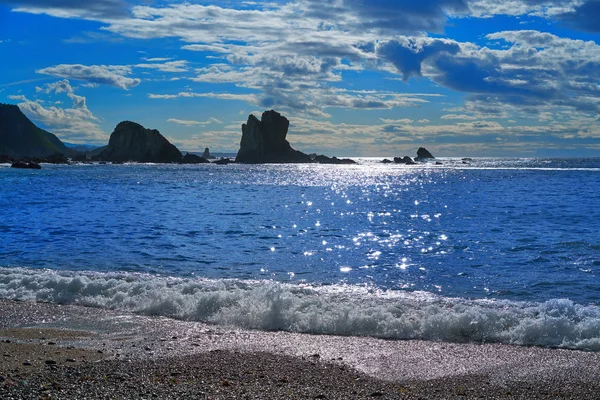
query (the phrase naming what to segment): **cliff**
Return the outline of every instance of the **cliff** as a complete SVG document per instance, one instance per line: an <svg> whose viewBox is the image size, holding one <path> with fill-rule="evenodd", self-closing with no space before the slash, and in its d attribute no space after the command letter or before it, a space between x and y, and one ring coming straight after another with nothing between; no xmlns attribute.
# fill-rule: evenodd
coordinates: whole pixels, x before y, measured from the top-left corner
<svg viewBox="0 0 600 400"><path fill-rule="evenodd" d="M22 113L18 106L14 105L0 103L0 155L5 155L15 159L30 158L43 158L58 154L69 156L76 154L76 151L69 149L53 134L38 127Z"/></svg>
<svg viewBox="0 0 600 400"><path fill-rule="evenodd" d="M311 158L306 154L292 148L286 138L289 126L289 120L272 109L263 113L260 121L252 113L248 118L247 123L242 125L242 136L240 144L240 148L237 154L236 162L245 163L297 163L312 162Z"/></svg>
<svg viewBox="0 0 600 400"><path fill-rule="evenodd" d="M142 125L129 121L123 121L117 125L110 137L108 145L92 159L94 160L120 162L130 161L141 162L170 163L180 162L182 158L181 152L163 136L156 130L146 129Z"/></svg>

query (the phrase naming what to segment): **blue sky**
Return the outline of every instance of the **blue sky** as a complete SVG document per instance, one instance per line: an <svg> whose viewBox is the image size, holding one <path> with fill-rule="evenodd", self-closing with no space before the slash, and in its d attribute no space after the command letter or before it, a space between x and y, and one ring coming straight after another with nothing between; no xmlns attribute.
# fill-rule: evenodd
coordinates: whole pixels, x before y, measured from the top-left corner
<svg viewBox="0 0 600 400"><path fill-rule="evenodd" d="M439 156L600 156L600 0L395 0L202 1L146 0L0 0L0 102L16 104L35 122L70 143L105 144L114 127L122 120L132 120L158 130L182 150L236 151L241 137L241 126L249 114L275 108L291 120L288 139L296 150L342 156L390 156L412 154L421 145Z"/></svg>

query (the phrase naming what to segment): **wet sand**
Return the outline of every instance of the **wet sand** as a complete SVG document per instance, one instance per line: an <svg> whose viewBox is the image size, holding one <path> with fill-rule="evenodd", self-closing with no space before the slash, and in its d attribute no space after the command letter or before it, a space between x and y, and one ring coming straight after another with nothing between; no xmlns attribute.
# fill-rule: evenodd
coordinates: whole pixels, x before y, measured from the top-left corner
<svg viewBox="0 0 600 400"><path fill-rule="evenodd" d="M600 397L600 354L587 352L490 344L456 344L416 341L393 341L365 338L250 331L158 317L145 317L92 308L24 302L0 301L0 399L57 398L61 399L190 398L223 399L243 398L256 399L286 398L293 399L368 399L372 398L425 399L473 398L504 399L596 399Z"/></svg>

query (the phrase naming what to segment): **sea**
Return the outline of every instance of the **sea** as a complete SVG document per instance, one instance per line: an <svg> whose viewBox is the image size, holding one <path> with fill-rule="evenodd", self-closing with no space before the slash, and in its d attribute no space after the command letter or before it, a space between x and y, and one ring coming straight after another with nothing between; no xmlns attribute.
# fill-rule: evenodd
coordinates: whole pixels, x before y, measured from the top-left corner
<svg viewBox="0 0 600 400"><path fill-rule="evenodd" d="M381 163L382 158L360 158L357 165L280 164L258 165L189 165L121 164L42 165L42 170L19 170L0 165L0 299L68 304L258 330L462 343L497 343L600 351L600 158L575 159L509 158L444 158L412 166Z"/></svg>

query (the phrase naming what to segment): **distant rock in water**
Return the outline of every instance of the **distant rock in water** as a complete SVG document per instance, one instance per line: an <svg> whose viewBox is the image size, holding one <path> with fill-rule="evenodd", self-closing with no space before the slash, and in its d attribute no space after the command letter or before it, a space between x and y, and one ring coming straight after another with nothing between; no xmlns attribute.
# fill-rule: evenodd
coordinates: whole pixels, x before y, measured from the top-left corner
<svg viewBox="0 0 600 400"><path fill-rule="evenodd" d="M37 163L33 162L29 162L17 161L12 164L11 168L24 169L41 169L41 166Z"/></svg>
<svg viewBox="0 0 600 400"><path fill-rule="evenodd" d="M414 160L419 161L423 161L429 159L433 159L435 158L428 150L423 147L420 147L417 151L417 158Z"/></svg>
<svg viewBox="0 0 600 400"><path fill-rule="evenodd" d="M156 130L146 129L142 125L129 121L125 121L118 124L110 137L108 145L92 159L99 161L126 162L126 161L164 163L176 163L181 161L182 155L180 151Z"/></svg>
<svg viewBox="0 0 600 400"><path fill-rule="evenodd" d="M409 156L405 156L402 158L398 157L394 157L394 163L399 164L413 165L415 164L414 160L410 157Z"/></svg>
<svg viewBox="0 0 600 400"><path fill-rule="evenodd" d="M19 107L14 105L0 103L0 155L7 156L14 159L33 158L43 158L52 156L56 154L61 155L70 156L78 153L74 150L70 149L53 134L42 129L37 126L23 114Z"/></svg>
<svg viewBox="0 0 600 400"><path fill-rule="evenodd" d="M263 113L260 121L252 113L248 118L247 123L242 125L242 136L239 150L236 158L236 162L243 163L310 163L312 160L309 155L293 149L290 145L286 138L289 126L289 120L272 109Z"/></svg>
<svg viewBox="0 0 600 400"><path fill-rule="evenodd" d="M318 155L314 157L314 161L318 163L325 164L355 164L357 163L353 160L349 159L340 159L334 156L335 157L329 157L322 155Z"/></svg>
<svg viewBox="0 0 600 400"><path fill-rule="evenodd" d="M217 157L215 157L211 155L208 147L206 147L201 157L207 160L215 159Z"/></svg>
<svg viewBox="0 0 600 400"><path fill-rule="evenodd" d="M194 164L209 163L209 161L205 158L194 154L186 153L186 155L182 158L180 162L183 164Z"/></svg>

